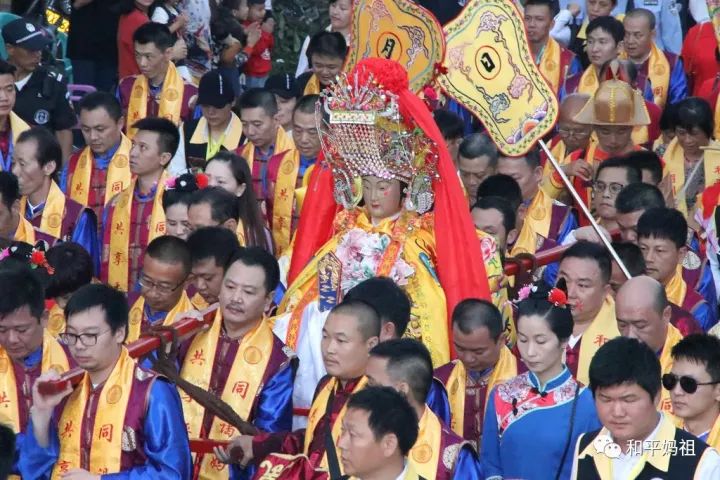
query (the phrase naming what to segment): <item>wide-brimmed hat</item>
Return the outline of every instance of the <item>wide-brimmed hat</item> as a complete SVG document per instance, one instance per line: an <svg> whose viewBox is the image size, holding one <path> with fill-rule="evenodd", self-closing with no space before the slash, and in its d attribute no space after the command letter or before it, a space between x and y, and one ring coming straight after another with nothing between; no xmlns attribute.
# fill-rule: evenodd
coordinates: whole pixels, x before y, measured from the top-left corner
<svg viewBox="0 0 720 480"><path fill-rule="evenodd" d="M595 93L588 101L578 114L574 117L574 121L578 123L596 125L637 126L642 126L650 124L650 118L644 100L639 92L628 83L620 80L612 79L601 82Z"/></svg>

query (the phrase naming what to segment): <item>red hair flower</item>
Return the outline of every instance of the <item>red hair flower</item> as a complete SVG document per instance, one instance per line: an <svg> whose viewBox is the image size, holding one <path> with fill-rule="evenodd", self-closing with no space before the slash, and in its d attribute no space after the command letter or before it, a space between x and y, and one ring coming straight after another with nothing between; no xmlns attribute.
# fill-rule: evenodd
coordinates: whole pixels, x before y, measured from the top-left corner
<svg viewBox="0 0 720 480"><path fill-rule="evenodd" d="M44 251L39 250L33 250L30 256L30 263L33 268L41 267L45 268L48 274L52 275L54 272L54 268L48 264Z"/></svg>
<svg viewBox="0 0 720 480"><path fill-rule="evenodd" d="M199 189L203 189L207 187L209 184L209 178L206 174L202 173L198 173L195 175L196 183Z"/></svg>
<svg viewBox="0 0 720 480"><path fill-rule="evenodd" d="M567 296L565 292L558 288L554 288L549 291L548 297L548 301L554 305L563 307L567 305Z"/></svg>

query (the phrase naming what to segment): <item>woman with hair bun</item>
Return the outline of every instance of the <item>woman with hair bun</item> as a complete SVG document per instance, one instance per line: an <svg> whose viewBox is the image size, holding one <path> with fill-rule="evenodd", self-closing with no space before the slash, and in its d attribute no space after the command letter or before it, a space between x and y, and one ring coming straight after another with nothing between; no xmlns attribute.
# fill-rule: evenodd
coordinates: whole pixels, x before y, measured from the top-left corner
<svg viewBox="0 0 720 480"><path fill-rule="evenodd" d="M520 291L517 306L517 344L522 360L529 370L494 388L490 394L485 416L481 450L483 469L486 477L536 479L541 480L570 478L575 443L582 433L595 430L600 426L591 392L573 378L564 361L564 352L573 328L573 321L562 279L556 288L550 288L544 283L525 286Z"/></svg>
<svg viewBox="0 0 720 480"><path fill-rule="evenodd" d="M186 240L191 231L190 224L188 217L188 211L191 197L194 192L208 185L208 178L203 174L198 174L186 173L174 178L167 179L165 190L163 194L162 203L166 218L166 234Z"/></svg>

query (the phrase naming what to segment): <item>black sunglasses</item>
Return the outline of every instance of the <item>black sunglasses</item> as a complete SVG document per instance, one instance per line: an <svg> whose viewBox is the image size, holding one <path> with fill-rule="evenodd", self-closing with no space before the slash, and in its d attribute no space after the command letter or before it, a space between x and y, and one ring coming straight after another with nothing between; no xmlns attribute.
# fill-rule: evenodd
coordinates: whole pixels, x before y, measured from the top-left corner
<svg viewBox="0 0 720 480"><path fill-rule="evenodd" d="M678 376L671 373L662 375L662 383L664 388L669 391L672 391L678 383L683 391L689 394L694 394L697 390L698 386L720 384L720 381L707 382L703 383L698 382L694 378L687 376Z"/></svg>

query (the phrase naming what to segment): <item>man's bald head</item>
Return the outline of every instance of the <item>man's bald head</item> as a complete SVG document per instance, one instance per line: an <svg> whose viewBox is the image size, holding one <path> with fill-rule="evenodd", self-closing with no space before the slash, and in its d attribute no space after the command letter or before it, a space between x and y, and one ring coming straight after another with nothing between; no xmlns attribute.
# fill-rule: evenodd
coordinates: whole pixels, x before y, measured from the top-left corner
<svg viewBox="0 0 720 480"><path fill-rule="evenodd" d="M590 100L591 96L583 93L573 93L565 97L562 102L559 109L559 117L560 121L571 120L575 117L589 100Z"/></svg>
<svg viewBox="0 0 720 480"><path fill-rule="evenodd" d="M669 324L672 313L664 288L658 281L648 276L643 275L629 279L617 292L615 307L618 329L623 337L636 338L646 344L656 352L661 351L665 343Z"/></svg>

